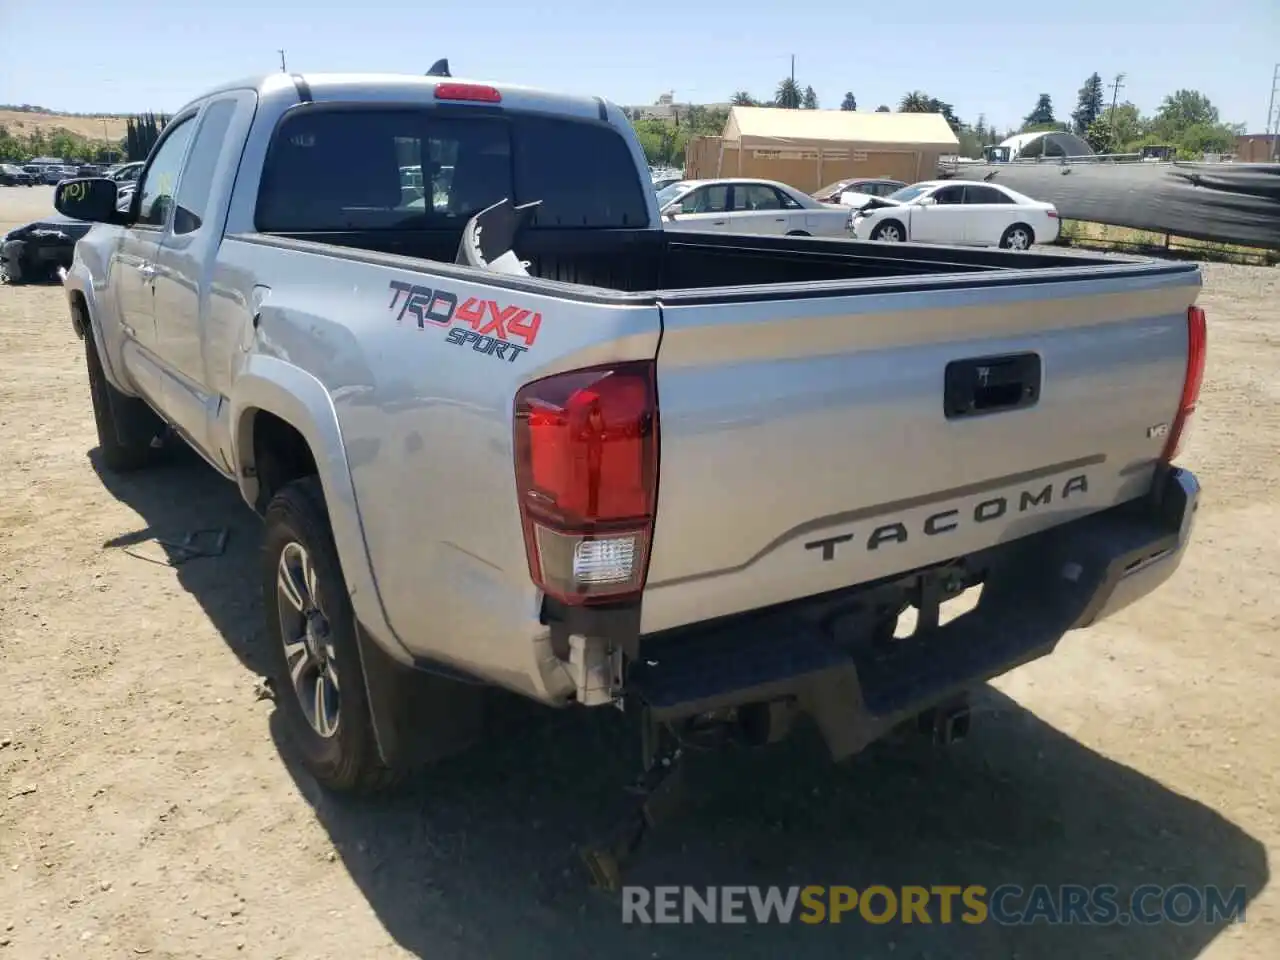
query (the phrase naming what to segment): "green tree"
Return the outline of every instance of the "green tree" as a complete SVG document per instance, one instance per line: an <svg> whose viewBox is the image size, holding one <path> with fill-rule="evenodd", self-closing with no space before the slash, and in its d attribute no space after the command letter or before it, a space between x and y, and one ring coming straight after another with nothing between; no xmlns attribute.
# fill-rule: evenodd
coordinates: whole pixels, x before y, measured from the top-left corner
<svg viewBox="0 0 1280 960"><path fill-rule="evenodd" d="M1043 128L1047 125L1056 125L1051 98L1048 93L1041 93L1034 109L1024 119L1024 130L1034 128Z"/></svg>
<svg viewBox="0 0 1280 960"><path fill-rule="evenodd" d="M779 83L775 97L775 103L777 107L789 109L800 109L802 97L801 90L792 78L786 77Z"/></svg>
<svg viewBox="0 0 1280 960"><path fill-rule="evenodd" d="M1111 132L1111 144L1114 152L1130 152L1148 136L1148 123L1141 116L1137 108L1133 103L1126 101L1113 108L1109 108L1100 120Z"/></svg>
<svg viewBox="0 0 1280 960"><path fill-rule="evenodd" d="M882 105L878 106L875 112L880 113L885 113L892 112L890 108L886 105Z"/></svg>
<svg viewBox="0 0 1280 960"><path fill-rule="evenodd" d="M903 96L900 102L899 112L931 113L940 113L954 132L958 135L963 125L959 118L955 115L952 105L930 96L921 91L913 91Z"/></svg>
<svg viewBox="0 0 1280 960"><path fill-rule="evenodd" d="M1214 126L1220 123L1219 113L1206 96L1198 91L1181 89L1165 97L1155 117L1155 126L1176 130L1180 130L1199 125Z"/></svg>
<svg viewBox="0 0 1280 960"><path fill-rule="evenodd" d="M818 108L818 98L812 86L806 86L803 94L802 103L803 109L814 110Z"/></svg>
<svg viewBox="0 0 1280 960"><path fill-rule="evenodd" d="M1085 132L1084 137L1094 151L1099 154L1111 154L1120 152L1111 124L1104 118L1099 118L1091 122Z"/></svg>
<svg viewBox="0 0 1280 960"><path fill-rule="evenodd" d="M842 101L840 108L843 111L856 111L857 107L856 98L852 92L846 92Z"/></svg>
<svg viewBox="0 0 1280 960"><path fill-rule="evenodd" d="M731 98L731 103L736 106L753 106L757 105L753 97L746 90L739 90L734 93Z"/></svg>
<svg viewBox="0 0 1280 960"><path fill-rule="evenodd" d="M1084 136L1092 124L1101 116L1103 108L1103 87L1100 73L1094 72L1087 79L1078 94L1078 105L1072 116L1074 131L1079 135Z"/></svg>
<svg viewBox="0 0 1280 960"><path fill-rule="evenodd" d="M930 106L932 99L920 91L913 91L904 95L899 104L899 112L934 112Z"/></svg>

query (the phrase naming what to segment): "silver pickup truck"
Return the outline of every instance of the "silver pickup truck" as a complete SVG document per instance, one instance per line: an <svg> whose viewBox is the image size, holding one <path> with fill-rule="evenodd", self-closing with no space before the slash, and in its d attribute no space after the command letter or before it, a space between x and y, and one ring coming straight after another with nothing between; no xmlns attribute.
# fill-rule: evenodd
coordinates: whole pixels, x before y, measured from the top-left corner
<svg viewBox="0 0 1280 960"><path fill-rule="evenodd" d="M333 790L371 788L399 768L458 751L478 737L495 688L555 706L623 705L663 737L719 729L753 742L777 740L801 715L813 719L838 759L893 729L925 721L944 737L963 731L965 690L1054 649L1061 637L1139 599L1171 576L1186 550L1199 492L1192 474L1173 465L1196 405L1206 350L1196 265L816 239L664 233L640 147L620 109L606 101L449 78L281 74L212 91L175 114L146 163L127 211L117 212L115 182L84 178L59 185L56 204L63 214L94 222L64 280L74 329L83 340L103 463L117 471L150 465L167 437L180 437L236 485L265 522L264 606L277 695L312 774ZM527 217L506 268L460 256L478 214L507 202ZM980 585L977 606L948 622L940 605Z"/></svg>

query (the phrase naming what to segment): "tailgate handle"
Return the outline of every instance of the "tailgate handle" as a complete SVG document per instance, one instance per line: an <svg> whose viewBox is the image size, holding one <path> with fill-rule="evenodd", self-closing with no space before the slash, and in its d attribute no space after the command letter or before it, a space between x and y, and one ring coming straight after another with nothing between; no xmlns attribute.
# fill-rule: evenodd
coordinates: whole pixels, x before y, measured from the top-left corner
<svg viewBox="0 0 1280 960"><path fill-rule="evenodd" d="M947 420L1009 411L1032 406L1038 401L1041 387L1041 358L1035 352L957 360L947 364L944 379L944 411Z"/></svg>

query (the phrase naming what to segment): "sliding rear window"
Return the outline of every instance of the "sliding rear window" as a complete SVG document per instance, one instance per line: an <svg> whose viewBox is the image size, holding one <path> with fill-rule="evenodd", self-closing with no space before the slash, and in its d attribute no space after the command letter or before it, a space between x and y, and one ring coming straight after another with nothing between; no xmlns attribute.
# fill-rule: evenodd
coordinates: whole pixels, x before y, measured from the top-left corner
<svg viewBox="0 0 1280 960"><path fill-rule="evenodd" d="M507 197L518 203L542 200L533 225L552 228L611 228L647 226L648 214L636 168L624 138L608 125L533 115L467 112L436 108L361 109L320 107L294 110L278 126L264 166L255 219L259 231L284 233L371 230L459 229L475 213Z"/></svg>

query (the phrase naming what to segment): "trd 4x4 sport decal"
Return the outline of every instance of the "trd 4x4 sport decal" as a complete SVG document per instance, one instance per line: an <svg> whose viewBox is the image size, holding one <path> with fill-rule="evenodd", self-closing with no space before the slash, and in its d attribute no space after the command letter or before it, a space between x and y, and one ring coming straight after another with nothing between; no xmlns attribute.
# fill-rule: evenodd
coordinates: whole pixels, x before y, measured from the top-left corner
<svg viewBox="0 0 1280 960"><path fill-rule="evenodd" d="M471 297L459 306L457 296L449 291L395 281L390 281L393 296L388 309L393 310L399 307L395 321L402 324L407 316L415 319L419 329L425 329L429 325L442 328L465 323L470 329L454 326L448 331L446 342L463 347L469 346L476 352L511 362L534 345L541 322L541 314L515 305L501 306L495 301Z"/></svg>

